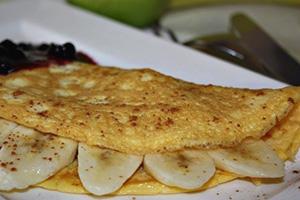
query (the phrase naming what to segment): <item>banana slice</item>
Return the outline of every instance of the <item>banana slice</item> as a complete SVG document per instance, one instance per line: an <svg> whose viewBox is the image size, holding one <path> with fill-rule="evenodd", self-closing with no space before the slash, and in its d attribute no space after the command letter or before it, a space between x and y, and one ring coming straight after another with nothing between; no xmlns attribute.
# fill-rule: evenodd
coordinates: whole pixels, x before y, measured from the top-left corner
<svg viewBox="0 0 300 200"><path fill-rule="evenodd" d="M181 152L176 152L161 154L150 154L145 156L144 161L144 167L154 178L163 183L170 186L175 186L186 189L196 189L200 187L210 179L214 175L215 171L215 165L213 161L206 152L198 150L186 150Z"/></svg>
<svg viewBox="0 0 300 200"><path fill-rule="evenodd" d="M215 160L217 168L223 169L223 170L231 172L245 176L254 177L276 178L284 176L284 163L271 148L265 142L261 141L248 141L233 149L220 149L208 151L209 155Z"/></svg>
<svg viewBox="0 0 300 200"><path fill-rule="evenodd" d="M43 134L32 129L26 128L22 126L17 126L16 128L12 129L4 140L0 152L0 190L4 190L6 191L14 189L23 189L29 186L40 182L46 179L73 161L77 150L77 143L71 140L47 134Z"/></svg>
<svg viewBox="0 0 300 200"><path fill-rule="evenodd" d="M5 138L6 138L10 131L17 127L17 124L13 122L8 121L3 119L0 119L0 148L1 150L2 142L3 144Z"/></svg>
<svg viewBox="0 0 300 200"><path fill-rule="evenodd" d="M97 195L102 195L111 193L119 189L128 178L133 175L138 168L141 164L143 160L143 156L138 156L126 154L111 150L101 148L93 146L89 146L85 144L79 143L78 152L78 170L80 179L84 187L90 192Z"/></svg>

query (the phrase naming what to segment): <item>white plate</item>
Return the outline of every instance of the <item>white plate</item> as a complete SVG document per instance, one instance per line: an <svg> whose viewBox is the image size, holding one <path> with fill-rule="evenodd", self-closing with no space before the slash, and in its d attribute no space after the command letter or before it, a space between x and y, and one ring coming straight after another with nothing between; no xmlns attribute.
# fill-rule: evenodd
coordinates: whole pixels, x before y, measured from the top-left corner
<svg viewBox="0 0 300 200"><path fill-rule="evenodd" d="M207 84L208 83L229 86L257 88L268 87L275 88L285 86L285 84L265 77L211 57L175 44L170 43L117 23L82 11L59 2L43 1L30 1L15 1L8 3L0 3L0 40L7 38L11 38L17 41L26 41L37 42L50 41L59 42L72 41L75 45L89 54L97 61L102 64L109 65L122 66L128 68L133 68L150 67L164 73L190 81ZM233 181L205 191L200 193L171 195L147 196L135 196L138 200L143 199L171 199L175 200L190 199L244 199L246 200L271 198L275 200L284 198L289 199L296 199L299 192L300 179L299 174L292 173L293 170L300 169L300 162L296 163L289 163L287 169L287 175L284 182L280 184L266 185L257 187L248 182L242 181ZM22 192L6 193L1 194L6 198L13 199L43 199L48 200L57 199L72 199L76 200L91 199L99 199L92 196L67 194L39 189L30 189ZM109 199L132 199L132 196L123 196L121 197L107 197ZM106 199L106 197L101 197L101 199ZM300 154L297 159L300 160Z"/></svg>

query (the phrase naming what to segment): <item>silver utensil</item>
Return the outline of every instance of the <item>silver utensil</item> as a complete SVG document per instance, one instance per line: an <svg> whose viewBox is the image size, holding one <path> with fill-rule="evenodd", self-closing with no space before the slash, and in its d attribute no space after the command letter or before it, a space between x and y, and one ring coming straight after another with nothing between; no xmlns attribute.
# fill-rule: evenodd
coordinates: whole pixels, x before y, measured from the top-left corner
<svg viewBox="0 0 300 200"><path fill-rule="evenodd" d="M207 53L229 61L257 72L265 75L293 85L300 85L300 64L293 58L281 47L261 28L251 19L243 14L239 13L233 15L231 18L231 26L230 33L222 34L199 38L185 43L186 45Z"/></svg>
<svg viewBox="0 0 300 200"><path fill-rule="evenodd" d="M242 47L251 55L256 58L262 69L273 77L285 82L289 83L293 85L300 85L300 66L298 62L293 58L280 46L265 32L252 20L244 14L236 14L231 17L232 27L232 32L239 40Z"/></svg>
<svg viewBox="0 0 300 200"><path fill-rule="evenodd" d="M229 32L196 38L183 44L185 45L206 53L214 56L234 63L246 68L290 84L293 85L300 85L300 64L292 57L273 39L260 27L250 18L244 14L238 13L231 16L231 24ZM172 30L163 27L158 24L153 27L153 31L157 36L168 37L170 41L178 42L176 35Z"/></svg>

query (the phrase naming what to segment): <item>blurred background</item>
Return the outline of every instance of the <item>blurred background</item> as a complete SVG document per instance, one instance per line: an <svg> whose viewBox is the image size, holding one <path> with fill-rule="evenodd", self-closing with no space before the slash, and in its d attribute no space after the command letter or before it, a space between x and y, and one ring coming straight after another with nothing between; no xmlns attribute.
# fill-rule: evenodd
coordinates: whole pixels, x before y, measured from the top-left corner
<svg viewBox="0 0 300 200"><path fill-rule="evenodd" d="M66 0L70 4L95 13L106 16L170 41L184 45L252 70L288 83L296 85L300 85L300 67L299 63L300 59L300 0ZM282 69L284 65L286 69Z"/></svg>
<svg viewBox="0 0 300 200"><path fill-rule="evenodd" d="M187 42L196 38L210 36L230 31L230 17L236 13L243 13L249 16L279 43L291 54L300 61L300 0L66 0L71 4L92 12L109 17L137 28L148 29L154 33L167 39L174 40L173 36L181 43ZM171 35L167 32L171 31Z"/></svg>

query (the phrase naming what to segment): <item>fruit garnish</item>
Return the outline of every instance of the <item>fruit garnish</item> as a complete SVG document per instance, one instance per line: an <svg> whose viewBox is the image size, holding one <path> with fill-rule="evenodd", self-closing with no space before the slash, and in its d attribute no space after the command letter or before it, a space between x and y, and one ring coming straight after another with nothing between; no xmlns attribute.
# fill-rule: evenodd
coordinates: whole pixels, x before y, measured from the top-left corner
<svg viewBox="0 0 300 200"><path fill-rule="evenodd" d="M76 51L75 47L72 43L68 42L61 45L53 43L48 44L48 43L35 44L27 43L15 43L7 38L0 43L0 74L5 75L15 71L20 70L26 68L32 68L44 66L48 66L51 64L65 64L72 61L78 61L87 63L96 64L90 57L85 54L81 52Z"/></svg>

